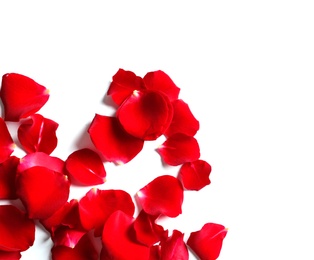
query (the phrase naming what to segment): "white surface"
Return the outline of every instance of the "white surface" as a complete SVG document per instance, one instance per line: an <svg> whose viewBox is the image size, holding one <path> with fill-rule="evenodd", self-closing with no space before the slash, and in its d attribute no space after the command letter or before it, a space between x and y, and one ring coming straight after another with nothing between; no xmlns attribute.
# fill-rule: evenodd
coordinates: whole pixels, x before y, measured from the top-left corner
<svg viewBox="0 0 314 260"><path fill-rule="evenodd" d="M132 71L141 76L150 71L160 69L166 72L181 89L180 98L187 102L200 123L200 129L196 136L201 148L201 158L212 164L211 185L198 192L186 192L182 215L165 223L168 228L176 228L187 234L198 229L207 222L217 222L229 228L219 260L240 260L314 259L313 238L314 226L313 222L314 126L313 78L314 60L314 1L195 1L191 4L182 3L122 1L111 4L98 1L55 1L49 4L31 1L0 1L0 74L15 72L27 75L50 89L51 96L47 104L40 110L41 114L60 123L57 133L60 142L52 155L65 159L69 153L88 144L85 132L95 113L110 114L110 110L102 102L112 76L120 68ZM101 188L121 188L133 194L157 175L176 172L174 168L162 169L159 156L154 150L163 140L159 139L155 142L145 144L145 149L131 163L118 168L107 164L108 180ZM39 229L35 246L23 253L23 260L49 260L50 242ZM81 197L88 189L71 189L71 197Z"/></svg>

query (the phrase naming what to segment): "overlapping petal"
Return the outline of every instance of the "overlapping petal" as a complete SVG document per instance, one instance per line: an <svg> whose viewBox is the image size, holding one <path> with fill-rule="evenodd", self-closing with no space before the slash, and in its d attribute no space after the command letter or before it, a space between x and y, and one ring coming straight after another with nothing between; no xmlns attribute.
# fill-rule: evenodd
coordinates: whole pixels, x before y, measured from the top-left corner
<svg viewBox="0 0 314 260"><path fill-rule="evenodd" d="M3 260L19 260L22 256L20 252L17 251L13 252L15 251L11 252L3 251L0 250L0 259Z"/></svg>
<svg viewBox="0 0 314 260"><path fill-rule="evenodd" d="M0 163L4 162L5 160L9 158L9 156L13 153L15 146L15 145L8 129L6 124L4 120L0 117L0 159Z"/></svg>
<svg viewBox="0 0 314 260"><path fill-rule="evenodd" d="M2 100L4 108L4 119L7 121L18 121L22 118L25 118L35 113L40 110L43 105L48 101L49 97L49 91L43 86L39 84L32 79L26 76L16 73L8 73L3 75L2 80L2 85L0 91L0 97Z"/></svg>
<svg viewBox="0 0 314 260"><path fill-rule="evenodd" d="M15 182L17 167L20 161L16 156L11 156L10 158L5 161L1 164L0 165L0 199L15 199L17 198L15 186Z"/></svg>
<svg viewBox="0 0 314 260"><path fill-rule="evenodd" d="M161 247L160 248L160 254L161 258L159 259L168 260L187 260L189 259L189 255L187 247L184 241L183 242L184 234L177 230L173 230L173 232L171 236L165 240L160 243Z"/></svg>

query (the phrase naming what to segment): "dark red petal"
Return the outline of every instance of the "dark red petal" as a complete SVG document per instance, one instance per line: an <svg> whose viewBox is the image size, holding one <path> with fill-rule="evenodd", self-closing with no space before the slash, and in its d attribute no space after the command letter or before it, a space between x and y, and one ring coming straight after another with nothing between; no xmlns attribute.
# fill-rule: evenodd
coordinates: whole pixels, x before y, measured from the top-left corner
<svg viewBox="0 0 314 260"><path fill-rule="evenodd" d="M15 188L15 183L16 173L17 167L20 161L19 158L15 157L16 156L11 156L10 158L5 161L1 164L0 165L0 199L17 199L16 191Z"/></svg>
<svg viewBox="0 0 314 260"><path fill-rule="evenodd" d="M3 75L2 80L2 86L0 92L0 97L2 100L4 108L4 119L7 121L18 121L22 118L25 118L35 113L40 110L43 105L48 101L49 97L49 91L43 86L37 83L32 79L26 76L20 74L14 73L8 73Z"/></svg>
<svg viewBox="0 0 314 260"><path fill-rule="evenodd" d="M206 162L207 161L201 160L197 160L193 162L188 162L183 164L179 171L178 177L181 181L184 188L188 190L195 190L197 191L210 184L211 182L209 178L209 176L211 172L211 165Z"/></svg>
<svg viewBox="0 0 314 260"><path fill-rule="evenodd" d="M183 240L184 234L177 230L173 230L172 236L170 237L166 240L161 242L161 259L166 260L187 260L189 259L189 255L186 244Z"/></svg>
<svg viewBox="0 0 314 260"><path fill-rule="evenodd" d="M144 141L129 134L122 128L117 118L113 117L103 116L96 114L88 130L92 141L100 153L104 156L107 161L118 163L116 164L126 163L133 159L142 149L144 144Z"/></svg>
<svg viewBox="0 0 314 260"><path fill-rule="evenodd" d="M173 112L172 106L168 98L164 95L159 92L155 91L134 91L132 95L127 98L119 108L117 112L117 116L119 120L125 131L134 136L144 140L154 140L156 139L165 132L172 120Z"/></svg>
<svg viewBox="0 0 314 260"><path fill-rule="evenodd" d="M13 252L1 251L0 249L0 259L3 260L19 260L21 257L21 253L19 252Z"/></svg>
<svg viewBox="0 0 314 260"><path fill-rule="evenodd" d="M111 259L115 259L142 260L148 260L150 251L149 247L136 243L132 238L129 231L133 221L133 217L119 210L110 215L104 226L102 237L103 243L108 255L110 255Z"/></svg>
<svg viewBox="0 0 314 260"><path fill-rule="evenodd" d="M169 165L176 166L182 164L186 162L190 162L198 160L200 156L200 149L197 141L194 137L188 136L184 134L179 133L171 136L156 150L160 155L165 163Z"/></svg>
<svg viewBox="0 0 314 260"><path fill-rule="evenodd" d="M34 221L29 219L26 214L26 213L20 210L12 205L1 205L0 208L0 250L5 251L18 251L18 252L27 250L31 245L32 247L35 237L35 226Z"/></svg>
<svg viewBox="0 0 314 260"><path fill-rule="evenodd" d="M4 120L0 117L0 159L0 163L4 162L5 160L9 158L13 151L14 151L15 145Z"/></svg>
<svg viewBox="0 0 314 260"><path fill-rule="evenodd" d="M28 119L22 122L18 129L18 138L24 150L28 153L39 152L43 152L49 155L56 147L58 141L56 135L56 131L58 127L58 123L54 122L54 121L44 117L39 114L34 114Z"/></svg>
<svg viewBox="0 0 314 260"><path fill-rule="evenodd" d="M172 102L173 110L174 111L172 121L169 127L165 133L166 136L170 136L176 133L181 133L185 134L189 136L194 136L197 132L199 129L199 121L195 118L190 109L187 103L180 99L179 99Z"/></svg>
<svg viewBox="0 0 314 260"><path fill-rule="evenodd" d="M161 260L161 246L159 245L153 245L155 246L151 246L150 249L150 253L149 260Z"/></svg>
<svg viewBox="0 0 314 260"><path fill-rule="evenodd" d="M222 246L223 240L227 233L227 229L223 225L212 223L207 223L198 231L192 232L187 240L187 244L192 250L200 259L209 260L216 260L219 256Z"/></svg>
<svg viewBox="0 0 314 260"><path fill-rule="evenodd" d="M143 79L146 87L148 88L146 89L154 90L162 92L172 101L177 99L179 95L180 90L166 73L160 70L157 71L149 72L145 75Z"/></svg>
<svg viewBox="0 0 314 260"><path fill-rule="evenodd" d="M49 217L53 214L65 204L68 200L70 184L66 176L59 172L57 172L41 166L34 166L20 173L18 173L16 183L17 194L23 203L27 210L30 218L39 219L44 219Z"/></svg>
<svg viewBox="0 0 314 260"><path fill-rule="evenodd" d="M95 185L104 183L106 180L106 173L103 162L98 154L92 150L87 148L86 148L75 151L69 155L65 162L65 166L67 170L71 177L72 177L79 182L84 185Z"/></svg>
<svg viewBox="0 0 314 260"><path fill-rule="evenodd" d="M128 193L122 190L100 190L93 187L79 202L79 210L81 221L83 226L86 230L90 230L95 229L95 235L100 237L102 230L103 226L109 216L116 210L120 210L131 216L133 216L135 209L135 207L131 197Z"/></svg>
<svg viewBox="0 0 314 260"><path fill-rule="evenodd" d="M170 217L176 217L183 212L181 208L183 201L183 188L179 180L172 176L168 175L164 175L156 178L144 187L137 192L138 199L144 211L149 214L153 215L157 215L161 214Z"/></svg>
<svg viewBox="0 0 314 260"><path fill-rule="evenodd" d="M134 90L140 90L145 88L144 85L143 80L141 77L137 76L132 72L130 71L126 71L122 69L119 69L115 75L113 77L112 83L111 83L107 92L107 95L110 95L115 103L120 106L124 100L133 93Z"/></svg>

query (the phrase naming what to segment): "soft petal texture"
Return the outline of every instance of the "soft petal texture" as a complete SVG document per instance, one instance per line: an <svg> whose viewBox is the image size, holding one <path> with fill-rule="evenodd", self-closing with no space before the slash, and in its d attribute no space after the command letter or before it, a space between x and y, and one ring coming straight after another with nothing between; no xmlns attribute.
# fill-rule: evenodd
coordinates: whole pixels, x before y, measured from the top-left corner
<svg viewBox="0 0 314 260"><path fill-rule="evenodd" d="M66 246L72 248L74 248L82 237L86 234L86 231L82 230L72 229L68 227L64 226L59 226L55 231L51 237L54 244L54 246Z"/></svg>
<svg viewBox="0 0 314 260"><path fill-rule="evenodd" d="M145 88L144 85L143 79L135 74L131 71L127 71L120 68L114 76L113 75L112 81L107 92L107 95L110 95L115 103L118 105L122 104L124 100L132 94L134 90L140 90Z"/></svg>
<svg viewBox="0 0 314 260"><path fill-rule="evenodd" d="M193 136L196 134L200 127L199 122L194 116L191 111L187 103L180 99L179 99L172 102L173 110L173 116L172 121L169 127L165 133L166 136L170 136L177 133L181 133L185 134L189 136Z"/></svg>
<svg viewBox="0 0 314 260"><path fill-rule="evenodd" d="M16 252L12 252L2 251L0 249L0 259L3 260L17 260L21 259L21 253L17 251Z"/></svg>
<svg viewBox="0 0 314 260"><path fill-rule="evenodd" d="M195 190L197 191L210 184L211 182L209 178L209 176L211 172L211 165L206 162L207 161L201 160L195 160L197 161L184 163L181 167L179 171L178 177L180 181L181 181L184 188L188 190Z"/></svg>
<svg viewBox="0 0 314 260"><path fill-rule="evenodd" d="M117 117L119 121L125 130L127 132L133 136L145 140L155 140L164 133L169 126L171 122L173 114L173 109L171 104L169 100L166 96L159 92L155 91L134 91L132 95L127 98L119 108L117 112Z"/></svg>
<svg viewBox="0 0 314 260"><path fill-rule="evenodd" d="M187 240L187 244L191 249L200 259L205 260L216 260L219 256L222 246L223 241L227 233L227 229L222 225L214 223L207 223L198 231L192 232Z"/></svg>
<svg viewBox="0 0 314 260"><path fill-rule="evenodd" d="M183 188L179 180L172 176L168 175L164 175L156 178L144 187L137 192L138 198L143 210L147 213L153 215L157 215L161 214L170 217L176 217L183 212L181 208L183 201Z"/></svg>
<svg viewBox="0 0 314 260"><path fill-rule="evenodd" d="M119 164L127 163L131 160L143 149L144 141L129 134L123 129L119 122L117 118L113 117L104 116L96 114L88 130L92 141L99 152L104 156L107 161L112 162Z"/></svg>
<svg viewBox="0 0 314 260"><path fill-rule="evenodd" d="M7 159L8 159L11 154L13 153L15 146L15 145L4 120L0 117L0 159L0 163L1 163Z"/></svg>
<svg viewBox="0 0 314 260"><path fill-rule="evenodd" d="M189 259L189 255L187 247L184 241L183 242L184 234L177 230L173 230L173 232L171 236L164 241L160 242L161 248L161 252L160 252L162 260L187 260Z"/></svg>
<svg viewBox="0 0 314 260"><path fill-rule="evenodd" d="M178 133L169 137L157 150L160 155L165 163L172 166L177 166L184 163L194 161L199 159L200 155L200 149L197 140L193 137L184 134Z"/></svg>
<svg viewBox="0 0 314 260"><path fill-rule="evenodd" d="M0 199L17 199L16 191L15 186L16 171L20 160L15 156L11 156L10 158L5 161L1 164L0 165Z"/></svg>
<svg viewBox="0 0 314 260"><path fill-rule="evenodd" d="M20 173L18 173L16 183L17 194L23 203L27 210L30 218L37 219L44 219L49 217L53 214L59 209L67 202L69 194L70 183L68 180L67 176L63 175L63 174L41 166L34 166Z"/></svg>
<svg viewBox="0 0 314 260"><path fill-rule="evenodd" d="M177 99L179 95L180 90L166 73L160 70L156 70L158 71L149 72L145 75L143 79L146 87L147 89L154 90L162 92L172 101Z"/></svg>
<svg viewBox="0 0 314 260"><path fill-rule="evenodd" d="M79 211L81 220L83 227L87 230L95 229L95 235L100 237L102 230L103 226L106 221L111 214L116 210L120 210L131 216L133 216L135 209L135 207L131 197L128 193L122 190L103 190L92 188L85 196L80 199L79 204Z"/></svg>
<svg viewBox="0 0 314 260"><path fill-rule="evenodd" d="M4 119L7 121L18 121L22 118L25 118L35 113L40 110L43 105L48 101L49 97L49 91L43 86L39 84L32 79L26 76L20 74L14 73L8 73L3 75L2 80L2 85L0 91L0 97L2 100L4 108Z"/></svg>
<svg viewBox="0 0 314 260"><path fill-rule="evenodd" d="M148 260L150 252L149 247L140 244L135 242L130 232L129 231L133 221L133 217L119 210L111 214L104 226L102 237L103 243L108 255L111 256L111 259L128 260Z"/></svg>
<svg viewBox="0 0 314 260"><path fill-rule="evenodd" d="M59 125L54 121L50 119L46 118L39 114L34 114L29 118L22 122L18 129L18 138L24 150L28 153L39 152L43 152L47 154L51 154L56 147L58 142L56 134L56 131Z"/></svg>
<svg viewBox="0 0 314 260"><path fill-rule="evenodd" d="M16 251L18 252L27 250L31 245L32 247L35 237L35 225L34 221L28 218L26 213L20 210L12 205L1 205L0 208L0 250L5 251Z"/></svg>

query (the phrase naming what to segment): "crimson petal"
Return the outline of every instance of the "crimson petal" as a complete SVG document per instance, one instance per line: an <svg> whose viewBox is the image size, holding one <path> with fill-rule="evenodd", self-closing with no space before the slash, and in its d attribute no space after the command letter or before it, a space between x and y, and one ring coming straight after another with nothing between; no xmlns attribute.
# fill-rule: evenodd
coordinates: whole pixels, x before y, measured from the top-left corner
<svg viewBox="0 0 314 260"><path fill-rule="evenodd" d="M82 230L72 229L68 227L64 226L59 226L55 231L51 237L54 244L54 246L66 246L72 248L74 248L82 237L86 234L86 231Z"/></svg>
<svg viewBox="0 0 314 260"><path fill-rule="evenodd" d="M119 164L128 162L134 158L142 149L144 144L144 141L129 134L122 128L117 118L113 117L103 116L96 114L88 130L92 141L99 152L104 156L106 160L110 162L114 162Z"/></svg>
<svg viewBox="0 0 314 260"><path fill-rule="evenodd" d="M21 118L25 118L36 112L48 101L49 97L49 91L43 86L39 84L32 79L26 76L20 74L14 73L8 73L3 75L2 80L2 86L0 92L0 97L2 100L4 108L4 119L7 121L13 121L18 122Z"/></svg>
<svg viewBox="0 0 314 260"><path fill-rule="evenodd" d="M227 229L222 225L214 223L207 223L198 231L192 232L187 240L187 244L191 249L200 259L209 260L216 260L219 256L222 246L223 241L227 233Z"/></svg>
<svg viewBox="0 0 314 260"><path fill-rule="evenodd" d="M0 249L0 259L3 260L19 260L21 257L21 253L17 251L16 252L12 252L2 251Z"/></svg>
<svg viewBox="0 0 314 260"><path fill-rule="evenodd" d="M5 160L9 158L9 157L12 153L14 151L15 145L4 120L0 117L0 159L0 163L4 162Z"/></svg>
<svg viewBox="0 0 314 260"><path fill-rule="evenodd" d="M160 243L161 247L161 259L166 260L187 260L189 259L189 255L187 247L184 241L183 240L184 234L177 230L173 230L172 236L167 239L167 240L163 241Z"/></svg>
<svg viewBox="0 0 314 260"><path fill-rule="evenodd" d="M165 215L169 217L176 217L183 212L181 208L183 201L183 188L179 180L172 176L168 175L164 175L156 178L144 187L137 192L138 199L144 211L149 214L154 215Z"/></svg>
<svg viewBox="0 0 314 260"><path fill-rule="evenodd" d="M194 137L185 135L185 134L178 133L169 137L157 150L160 155L165 163L172 166L176 166L182 164L186 162L191 162L199 159L200 155L200 149L197 141Z"/></svg>
<svg viewBox="0 0 314 260"><path fill-rule="evenodd" d="M11 157L1 164L0 165L0 199L17 199L17 197L15 189L15 183L16 173L17 167L20 161L19 158L15 157L16 156L11 156Z"/></svg>

